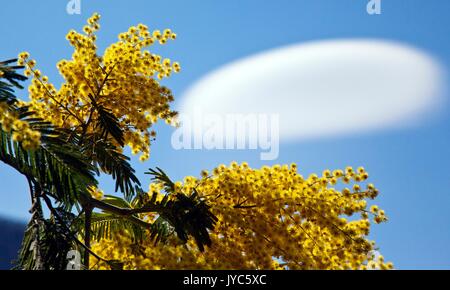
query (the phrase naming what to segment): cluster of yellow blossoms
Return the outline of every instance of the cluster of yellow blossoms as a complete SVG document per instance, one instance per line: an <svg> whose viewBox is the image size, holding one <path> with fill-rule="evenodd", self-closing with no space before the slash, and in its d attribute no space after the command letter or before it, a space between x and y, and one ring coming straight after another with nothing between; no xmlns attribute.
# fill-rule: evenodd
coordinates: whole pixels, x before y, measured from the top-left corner
<svg viewBox="0 0 450 290"><path fill-rule="evenodd" d="M113 114L119 121L124 133L125 144L130 146L133 154L142 153L141 157L142 161L149 158L150 150L150 142L155 133L149 129L161 118L170 124L177 113L170 110L169 104L174 100L171 91L159 84L159 80L169 77L172 73L181 71L179 63L163 58L159 55L151 53L148 48L157 41L161 44L165 44L169 39L175 39L176 35L169 29L162 32L158 30L150 32L147 26L140 24L119 35L119 41L108 47L101 57L97 52L96 37L95 33L100 27L98 14L94 14L83 29L84 34L71 31L67 34L67 39L74 48L72 59L60 61L57 65L58 70L65 80L58 90L36 67L36 61L32 60L27 52L19 54L18 64L26 66L25 75L33 77L29 90L30 102L26 104L43 119L52 123L57 126L82 132L90 133L98 129L98 112L93 107L99 107Z"/></svg>
<svg viewBox="0 0 450 290"><path fill-rule="evenodd" d="M17 142L21 142L22 147L27 150L31 150L36 149L39 145L41 136L40 132L32 130L28 122L20 120L16 114L8 109L6 104L0 102L0 125L3 131L8 132L12 132L12 139Z"/></svg>
<svg viewBox="0 0 450 290"><path fill-rule="evenodd" d="M211 207L212 212L220 219L211 236L214 245L202 253L196 248L194 240L189 241L187 245L180 245L176 238L169 240L169 244L156 246L150 241L145 241L143 245L134 245L129 235L125 232L116 236L113 240L103 240L93 246L93 250L105 258L124 261L126 269L393 269L392 263L386 263L383 257L374 255L375 243L366 239L369 233L371 222L379 223L387 220L383 211L374 206L368 210L367 200L376 198L378 191L372 184L367 184L363 190L362 184L369 177L364 168L326 171L320 176L313 174L306 178L297 173L297 165L265 167L259 170L252 169L245 163L240 165L234 162L229 166L222 165L213 170L211 175L206 171L202 172L202 178L186 177L183 182L176 182L176 191L188 194L195 188ZM149 194L160 192L162 185L152 183ZM107 269L106 265L100 262L97 267ZM355 185L344 188L350 183ZM344 189L338 190L338 185Z"/></svg>
<svg viewBox="0 0 450 290"><path fill-rule="evenodd" d="M104 195L104 192L100 189L94 186L90 186L88 189L88 191L91 195L94 198L99 200L103 199Z"/></svg>

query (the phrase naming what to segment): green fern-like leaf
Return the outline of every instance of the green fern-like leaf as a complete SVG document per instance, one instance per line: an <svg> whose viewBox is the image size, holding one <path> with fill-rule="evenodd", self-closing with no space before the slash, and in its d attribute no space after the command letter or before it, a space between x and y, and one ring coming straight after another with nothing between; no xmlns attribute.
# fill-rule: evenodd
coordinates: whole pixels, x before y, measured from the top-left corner
<svg viewBox="0 0 450 290"><path fill-rule="evenodd" d="M119 189L128 201L132 199L135 193L135 187L141 185L135 174L135 170L131 166L129 162L130 158L120 153L112 143L100 138L94 134L90 135L86 136L82 150L87 156L91 152L91 158L95 164L99 166L102 171L112 175L110 176L116 181L115 189L116 193Z"/></svg>
<svg viewBox="0 0 450 290"><path fill-rule="evenodd" d="M162 169L158 168L155 170L151 169L146 173L153 176L152 179L163 183L165 189L168 194L163 198L161 202L156 202L156 192L148 203L148 207L157 205L160 209L159 211L160 217L169 223L174 229L179 239L185 243L188 241L189 236L193 236L201 252L205 246L211 246L211 241L208 230L213 230L218 219L210 210L210 208L205 201L201 199L196 189L194 189L191 195L187 196L183 194L175 192L175 185L168 176ZM173 194L176 198L168 198Z"/></svg>

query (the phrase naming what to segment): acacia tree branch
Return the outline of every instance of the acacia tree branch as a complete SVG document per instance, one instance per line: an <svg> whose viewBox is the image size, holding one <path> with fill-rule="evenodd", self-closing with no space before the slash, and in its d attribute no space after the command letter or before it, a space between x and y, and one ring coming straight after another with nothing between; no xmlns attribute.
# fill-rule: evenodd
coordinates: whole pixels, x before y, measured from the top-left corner
<svg viewBox="0 0 450 290"><path fill-rule="evenodd" d="M162 213L163 209L163 207L158 205L148 205L141 208L135 209L130 209L118 207L90 197L89 202L92 206L92 207L100 209L104 211L118 215L122 217L130 217L137 214L153 212Z"/></svg>
<svg viewBox="0 0 450 290"><path fill-rule="evenodd" d="M86 247L90 249L91 245L91 224L92 212L92 208L89 204L84 207L85 213L85 221L84 228L85 226L84 233L84 244L85 242ZM89 251L85 251L84 254L84 263L85 269L90 269L90 260L89 255L90 255Z"/></svg>
<svg viewBox="0 0 450 290"><path fill-rule="evenodd" d="M157 205L147 206L137 209L128 209L115 206L93 198L89 198L89 202L93 208L97 208L102 210L106 212L114 214L126 219L135 224L145 228L149 228L153 225L144 221L134 216L137 214L142 213L156 212L162 214L162 207Z"/></svg>
<svg viewBox="0 0 450 290"><path fill-rule="evenodd" d="M30 211L32 215L30 223L32 224L33 228L34 236L33 234L34 261L35 261L33 269L38 270L44 270L45 266L42 255L42 250L40 240L40 235L42 223L43 215L42 206L37 192L35 187L33 187L32 179L27 176L26 178L28 182L30 193L31 200L32 204Z"/></svg>

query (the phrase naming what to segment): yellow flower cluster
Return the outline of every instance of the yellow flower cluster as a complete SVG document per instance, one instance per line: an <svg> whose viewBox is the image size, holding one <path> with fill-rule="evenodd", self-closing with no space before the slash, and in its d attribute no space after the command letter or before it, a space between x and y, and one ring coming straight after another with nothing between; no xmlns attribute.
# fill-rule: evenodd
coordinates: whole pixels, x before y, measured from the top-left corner
<svg viewBox="0 0 450 290"><path fill-rule="evenodd" d="M163 58L159 55L151 53L147 48L157 41L161 44L165 44L169 39L175 39L176 35L170 30L150 32L146 25L140 24L119 35L119 41L108 47L102 56L98 54L97 49L95 32L100 28L98 14L94 14L83 29L84 34L70 31L66 38L75 49L71 60L62 60L56 65L64 80L59 90L36 68L36 61L29 58L29 54L25 52L19 55L18 65L26 65L25 75L32 76L32 81L29 87L30 110L37 112L38 116L58 126L87 133L98 130L98 112L94 107L101 107L114 115L119 121L124 133L125 144L130 146L133 154L142 153L141 160L149 159L150 149L150 142L155 133L150 131L150 127L161 118L170 124L177 113L170 110L169 104L173 101L173 95L169 89L160 85L159 80L169 77L172 73L181 71L179 63Z"/></svg>
<svg viewBox="0 0 450 290"><path fill-rule="evenodd" d="M104 192L98 188L94 186L90 186L88 189L88 191L94 199L102 200L104 196Z"/></svg>
<svg viewBox="0 0 450 290"><path fill-rule="evenodd" d="M41 136L40 132L32 130L28 122L20 120L17 115L12 112L7 108L6 104L0 103L0 124L3 131L8 132L12 132L12 139L17 142L20 142L22 146L25 150L33 150L37 148L40 144L40 140Z"/></svg>
<svg viewBox="0 0 450 290"><path fill-rule="evenodd" d="M211 176L207 171L203 171L200 178L186 177L183 182L176 183L176 191L188 194L195 188L208 203L219 220L215 230L211 234L213 245L203 253L197 250L194 241L190 240L186 246L182 245L174 238L166 245L155 246L150 240L141 245L134 245L126 231L111 240L104 240L94 245L93 250L105 258L125 261L126 269L393 269L392 263L386 263L383 257L374 255L375 243L367 239L372 220L377 223L388 220L378 206L367 210L369 199L373 199L378 195L378 191L371 183L361 188L368 176L364 168L354 169L349 167L344 170L325 170L321 176L313 174L305 178L297 172L297 165L267 167L257 170L250 168L247 163L239 164L234 162L229 166L222 165L214 169ZM152 185L150 194L160 190L160 186ZM352 188L345 188L346 183L353 183ZM99 268L108 269L106 265L99 263Z"/></svg>

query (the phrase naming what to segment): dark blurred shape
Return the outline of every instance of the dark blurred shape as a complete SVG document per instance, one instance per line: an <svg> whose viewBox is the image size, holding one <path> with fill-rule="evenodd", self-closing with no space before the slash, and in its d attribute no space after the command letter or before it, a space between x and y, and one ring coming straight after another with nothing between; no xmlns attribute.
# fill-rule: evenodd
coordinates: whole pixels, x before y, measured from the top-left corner
<svg viewBox="0 0 450 290"><path fill-rule="evenodd" d="M14 221L10 220L0 217L0 270L12 269L12 261L16 259L20 246L26 225L27 224Z"/></svg>

